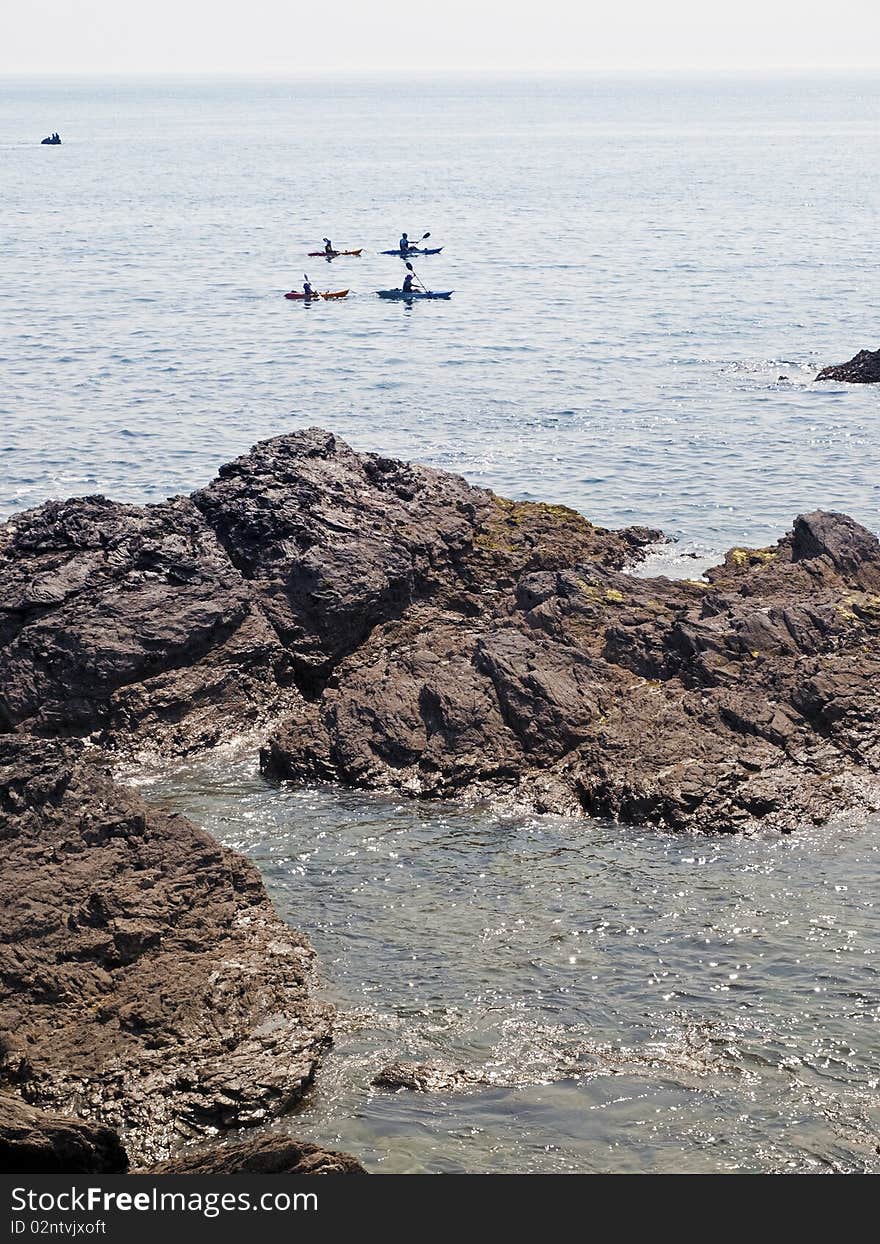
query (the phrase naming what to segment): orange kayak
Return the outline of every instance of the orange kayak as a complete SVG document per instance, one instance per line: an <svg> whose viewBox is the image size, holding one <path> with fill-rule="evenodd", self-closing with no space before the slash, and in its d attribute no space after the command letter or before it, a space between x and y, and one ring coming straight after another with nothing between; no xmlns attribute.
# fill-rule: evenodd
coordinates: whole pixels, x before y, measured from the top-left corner
<svg viewBox="0 0 880 1244"><path fill-rule="evenodd" d="M359 257L362 253L363 248L351 250L334 250L328 254L326 251L312 252L308 253L309 257L318 257L333 258L341 256L352 256Z"/></svg>
<svg viewBox="0 0 880 1244"><path fill-rule="evenodd" d="M284 295L285 299L311 301L319 298L326 300L340 299L344 298L348 295L349 289L330 292L317 292L309 298L302 292L290 291Z"/></svg>

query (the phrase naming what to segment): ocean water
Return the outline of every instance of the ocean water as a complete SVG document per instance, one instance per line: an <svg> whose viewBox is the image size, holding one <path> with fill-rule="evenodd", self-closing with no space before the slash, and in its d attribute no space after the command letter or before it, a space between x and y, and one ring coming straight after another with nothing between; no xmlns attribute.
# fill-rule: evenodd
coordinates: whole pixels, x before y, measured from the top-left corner
<svg viewBox="0 0 880 1244"><path fill-rule="evenodd" d="M0 184L3 236L0 294L0 515L55 497L97 492L137 502L192 490L259 438L318 423L363 448L432 462L510 495L569 503L597 522L655 524L708 558L733 544L774 541L801 509L841 508L880 531L880 389L812 383L818 367L876 345L879 82L480 83L8 82L0 85ZM284 1124L297 1135L351 1149L375 1170L877 1171L880 1112L877 873L880 820L721 840L640 832L603 822L501 815L494 808L415 803L326 788L279 788L260 780L252 758L220 753L140 778L147 795L179 808L257 862L280 912L314 938L326 992L341 1008L338 1041L307 1107ZM401 261L377 255L404 229L445 247L415 266L427 285L456 290L448 304L384 305L372 291L400 282ZM469 1083L455 1094L386 1093L369 1083L384 1064L404 1057L465 1069ZM321 288L351 288L347 301L303 307L282 299L306 271ZM323 237L365 249L362 259L304 260ZM64 145L43 149L38 139L57 128Z"/></svg>
<svg viewBox="0 0 880 1244"><path fill-rule="evenodd" d="M0 513L75 492L146 501L193 489L257 439L313 423L332 429L355 445L452 468L510 495L569 503L601 523L645 522L710 548L776 539L798 511L824 504L880 528L879 391L811 383L819 366L878 345L874 270L878 253L880 81L803 82L261 83L0 83L0 183L4 232L0 299ZM402 263L375 252L395 245L402 228L445 248L415 265L426 285L456 290L449 304L385 305L373 291L400 283ZM322 288L351 288L343 303L297 307L281 297L305 272ZM305 260L326 234L338 245L365 247L363 259ZM64 145L41 148L39 138L57 128Z"/></svg>

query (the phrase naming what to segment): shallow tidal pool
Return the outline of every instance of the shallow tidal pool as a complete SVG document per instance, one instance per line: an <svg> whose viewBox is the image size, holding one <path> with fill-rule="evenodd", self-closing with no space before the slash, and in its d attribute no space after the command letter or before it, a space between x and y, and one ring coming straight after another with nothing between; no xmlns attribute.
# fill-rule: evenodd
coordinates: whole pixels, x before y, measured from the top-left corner
<svg viewBox="0 0 880 1244"><path fill-rule="evenodd" d="M873 887L880 853L880 818L842 822L788 836L721 837L675 836L588 820L497 813L490 808L410 801L335 788L296 788L264 782L252 761L219 753L139 781L146 798L181 811L257 864L280 915L310 935L319 955L323 993L340 1008L336 1042L305 1105L283 1123L296 1137L350 1150L374 1172L593 1172L880 1171L880 998L878 975L880 932ZM455 1091L428 1094L376 1089L370 1082L381 1067L402 1059L466 1070L473 1082Z"/></svg>

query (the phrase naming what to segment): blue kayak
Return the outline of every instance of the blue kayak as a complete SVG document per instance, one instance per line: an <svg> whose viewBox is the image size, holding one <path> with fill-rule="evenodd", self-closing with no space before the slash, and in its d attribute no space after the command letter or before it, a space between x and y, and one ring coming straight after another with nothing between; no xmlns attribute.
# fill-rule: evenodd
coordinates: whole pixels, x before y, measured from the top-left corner
<svg viewBox="0 0 880 1244"><path fill-rule="evenodd" d="M431 248L423 248L411 247L404 255L399 248L379 252L383 255L393 255L404 258L414 255L429 255L438 254L442 251L443 247Z"/></svg>
<svg viewBox="0 0 880 1244"><path fill-rule="evenodd" d="M454 291L426 291L414 290L407 292L401 289L392 289L375 291L380 298L399 300L432 299L449 299Z"/></svg>

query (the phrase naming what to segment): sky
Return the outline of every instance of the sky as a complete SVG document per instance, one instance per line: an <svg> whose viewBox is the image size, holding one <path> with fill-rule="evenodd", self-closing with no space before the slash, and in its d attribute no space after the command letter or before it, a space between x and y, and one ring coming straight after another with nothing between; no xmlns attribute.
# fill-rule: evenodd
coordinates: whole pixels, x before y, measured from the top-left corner
<svg viewBox="0 0 880 1244"><path fill-rule="evenodd" d="M444 0L420 5L408 0L331 0L323 5L295 0L4 0L0 29L0 74L61 75L212 73L261 74L283 77L317 73L346 74L392 73L403 76L439 73L691 74L828 72L880 73L880 2L873 0L679 0L529 0Z"/></svg>

